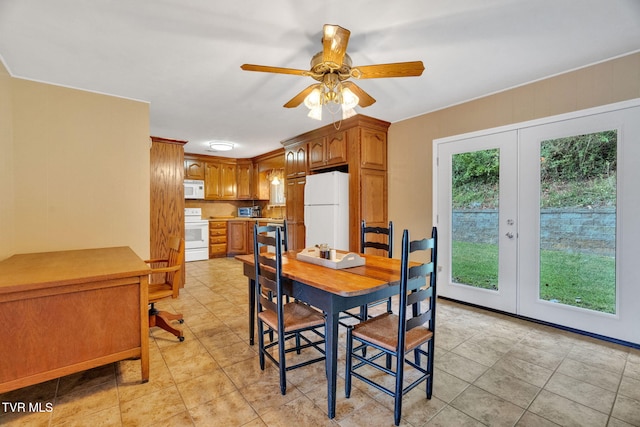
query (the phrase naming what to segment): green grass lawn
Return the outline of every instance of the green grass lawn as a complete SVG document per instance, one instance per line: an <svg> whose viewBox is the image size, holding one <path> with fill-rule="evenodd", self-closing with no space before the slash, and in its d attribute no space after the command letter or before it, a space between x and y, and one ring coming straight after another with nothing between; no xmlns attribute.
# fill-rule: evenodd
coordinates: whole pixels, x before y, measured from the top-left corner
<svg viewBox="0 0 640 427"><path fill-rule="evenodd" d="M544 250L541 253L541 277L540 298L549 301L553 300L559 303L609 313L615 313L615 259L608 257L586 254ZM452 251L452 278L454 282L467 284L486 289L498 289L498 252L497 245L453 241Z"/></svg>

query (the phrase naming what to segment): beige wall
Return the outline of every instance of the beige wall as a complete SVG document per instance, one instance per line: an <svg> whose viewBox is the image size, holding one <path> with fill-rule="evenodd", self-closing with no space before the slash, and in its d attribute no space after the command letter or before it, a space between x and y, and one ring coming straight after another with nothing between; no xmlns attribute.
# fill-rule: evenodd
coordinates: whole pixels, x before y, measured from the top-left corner
<svg viewBox="0 0 640 427"><path fill-rule="evenodd" d="M640 98L640 52L582 69L557 76L414 118L392 124L389 129L388 143L389 169L389 218L394 221L396 232L395 245L399 247L402 230L406 228L416 235L425 235L432 227L432 141L439 138L531 120L636 98Z"/></svg>
<svg viewBox="0 0 640 427"><path fill-rule="evenodd" d="M110 246L130 246L142 258L148 257L150 240L149 189L150 166L149 109L146 103L14 78L0 78L0 99L10 94L11 104L7 106L0 102L0 123L10 123L8 131L0 124L2 163L8 162L8 172L0 172L3 184L0 216L3 220L0 248L0 260L14 253L21 253ZM13 191L5 188L5 182L12 184Z"/></svg>
<svg viewBox="0 0 640 427"><path fill-rule="evenodd" d="M8 73L1 60L0 63L0 261L11 254L11 250L14 244L14 214L13 149L11 99L11 78Z"/></svg>

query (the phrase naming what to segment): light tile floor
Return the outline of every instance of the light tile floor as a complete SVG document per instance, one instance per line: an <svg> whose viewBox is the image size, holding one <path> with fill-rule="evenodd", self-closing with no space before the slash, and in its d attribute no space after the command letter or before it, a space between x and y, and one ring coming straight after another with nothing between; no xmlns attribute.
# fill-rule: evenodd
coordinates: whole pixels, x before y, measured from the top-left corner
<svg viewBox="0 0 640 427"><path fill-rule="evenodd" d="M392 399L355 380L351 399L344 398L344 347L340 350L337 414L333 421L326 417L326 387L322 363L289 372L286 397L280 394L277 371L269 364L264 372L259 369L256 348L248 345L247 284L238 261L229 258L187 263L187 280L179 298L162 304L162 308L183 312L186 341L181 343L164 331L153 328L150 342L151 380L140 385L140 361L124 361L0 395L0 425L15 426L311 426L393 426ZM403 426L621 426L640 426L640 351L517 319L445 301L439 301L436 346L434 396L426 401L422 385L405 396L403 406ZM42 402L43 412L12 412L8 404ZM341 342L344 346L344 331L341 327Z"/></svg>

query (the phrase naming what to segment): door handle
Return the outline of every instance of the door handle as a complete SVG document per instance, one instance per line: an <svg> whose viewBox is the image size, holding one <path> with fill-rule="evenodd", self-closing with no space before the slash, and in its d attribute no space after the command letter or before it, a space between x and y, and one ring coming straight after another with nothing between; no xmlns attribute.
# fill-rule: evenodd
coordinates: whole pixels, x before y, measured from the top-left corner
<svg viewBox="0 0 640 427"><path fill-rule="evenodd" d="M508 232L504 235L510 239L513 239L514 238L514 234L512 232Z"/></svg>

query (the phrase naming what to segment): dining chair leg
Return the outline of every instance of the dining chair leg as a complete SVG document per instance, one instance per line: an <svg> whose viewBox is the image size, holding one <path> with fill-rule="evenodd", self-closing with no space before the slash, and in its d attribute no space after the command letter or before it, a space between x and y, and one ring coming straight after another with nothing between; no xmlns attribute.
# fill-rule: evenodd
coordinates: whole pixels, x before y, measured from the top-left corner
<svg viewBox="0 0 640 427"><path fill-rule="evenodd" d="M395 393L394 402L394 417L395 425L398 426L400 422L401 417L402 403L403 390L404 370L404 355L398 355L401 357L397 357Z"/></svg>
<svg viewBox="0 0 640 427"><path fill-rule="evenodd" d="M280 387L282 395L286 395L286 376L285 345L284 336L279 336L278 340L278 349L279 357L278 361L280 380Z"/></svg>
<svg viewBox="0 0 640 427"><path fill-rule="evenodd" d="M433 383L433 375L434 371L433 367L434 353L433 353L435 349L433 337L428 344L428 349L427 370L429 377L427 378L426 391L427 399L430 399L432 395Z"/></svg>
<svg viewBox="0 0 640 427"><path fill-rule="evenodd" d="M259 356L259 361L261 370L265 370L265 366L264 343L264 327L261 321L258 321L258 334Z"/></svg>
<svg viewBox="0 0 640 427"><path fill-rule="evenodd" d="M249 296L249 341L250 345L254 345L255 326L256 308L256 297L255 293L256 285L254 279L248 278Z"/></svg>
<svg viewBox="0 0 640 427"><path fill-rule="evenodd" d="M346 364L345 377L345 397L348 398L350 397L351 389L352 381L351 383L352 360L352 352L353 348L352 335L352 328L348 326L347 330L346 345L346 359L345 366Z"/></svg>

